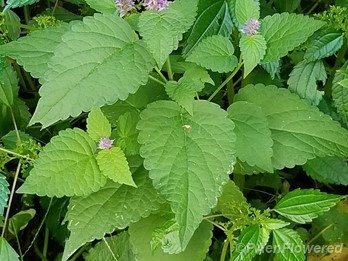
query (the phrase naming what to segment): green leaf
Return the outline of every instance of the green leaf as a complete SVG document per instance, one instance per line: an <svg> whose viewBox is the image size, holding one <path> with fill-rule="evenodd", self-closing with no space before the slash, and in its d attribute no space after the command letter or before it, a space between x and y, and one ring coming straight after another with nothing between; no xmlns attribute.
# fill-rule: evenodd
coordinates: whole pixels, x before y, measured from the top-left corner
<svg viewBox="0 0 348 261"><path fill-rule="evenodd" d="M297 165L302 165L308 160L316 157L333 156L348 156L348 132L328 116L322 113L315 107L311 105L286 89L278 88L275 86L264 86L262 83L257 85L249 85L240 90L234 101L246 101L258 105L266 116L272 134L273 144L273 156L272 160L274 168L279 169L286 167L291 168Z"/></svg>
<svg viewBox="0 0 348 261"><path fill-rule="evenodd" d="M191 54L187 57L186 61L195 63L207 69L217 72L224 73L231 72L238 65L238 61L237 57L233 55L234 51L234 47L229 38L219 35L214 35L203 40L194 48Z"/></svg>
<svg viewBox="0 0 348 261"><path fill-rule="evenodd" d="M274 249L276 249L275 254L278 260L297 261L305 261L305 252L304 245L299 234L295 231L291 229L283 228L281 229L273 230L272 235L273 233L273 240L272 244Z"/></svg>
<svg viewBox="0 0 348 261"><path fill-rule="evenodd" d="M335 184L348 185L348 166L346 160L338 157L324 157L320 158L316 158L308 161L303 167L307 174L311 176L314 179L320 182L324 183Z"/></svg>
<svg viewBox="0 0 348 261"><path fill-rule="evenodd" d="M273 172L273 168L271 159L273 155L273 151L272 148L273 142L271 138L271 132L268 126L268 122L266 116L263 112L260 107L252 103L240 101L232 104L228 109L229 118L230 117L236 125L235 130L236 136L236 155L241 161L246 162L251 166L256 166L268 172Z"/></svg>
<svg viewBox="0 0 348 261"><path fill-rule="evenodd" d="M266 229L271 230L276 230L284 227L290 225L290 223L279 219L268 218L262 222L262 226Z"/></svg>
<svg viewBox="0 0 348 261"><path fill-rule="evenodd" d="M103 175L117 183L124 184L135 187L137 187L132 178L132 174L130 171L127 160L124 153L119 147L113 147L107 150L103 150L99 151L96 158L100 169Z"/></svg>
<svg viewBox="0 0 348 261"><path fill-rule="evenodd" d="M213 80L209 76L208 72L200 67L194 67L187 70L184 74L182 78L180 78L178 82L174 81L168 81L165 86L165 90L170 98L175 101L181 106L186 109L189 114L193 115L194 99L196 93L201 91L204 87L204 83L207 82L214 84Z"/></svg>
<svg viewBox="0 0 348 261"><path fill-rule="evenodd" d="M263 69L269 73L273 81L276 75L280 78L279 74L280 72L280 60L277 61L269 62L263 63L265 62L260 63Z"/></svg>
<svg viewBox="0 0 348 261"><path fill-rule="evenodd" d="M262 35L258 35L246 36L243 35L240 40L239 45L241 51L241 55L244 63L244 72L243 77L245 78L257 65L263 58L266 52L267 47L266 45L266 41Z"/></svg>
<svg viewBox="0 0 348 261"><path fill-rule="evenodd" d="M112 104L118 100L125 100L130 93L135 93L139 87L147 82L149 73L153 66L153 60L145 48L142 41L137 40L133 30L123 19L113 15L106 15L96 14L92 17L85 17L83 22L74 23L71 30L64 35L62 43L57 47L49 64L49 70L44 77L44 83L40 89L41 98L39 102L30 124L39 122L46 127L59 120L63 120L70 116L76 117L83 111L87 111L95 107L100 107L107 104Z"/></svg>
<svg viewBox="0 0 348 261"><path fill-rule="evenodd" d="M245 198L243 194L240 190L238 186L232 181L227 181L229 182L223 186L223 192L221 196L218 200L218 202L215 208L215 211L219 212L227 218L234 220L248 216L250 207Z"/></svg>
<svg viewBox="0 0 348 261"><path fill-rule="evenodd" d="M17 148L17 143L19 142L16 131L14 130L11 131L2 137L1 138L2 143L3 143L5 148L8 149L12 150ZM21 141L28 141L30 140L30 136L24 132L20 131L18 131Z"/></svg>
<svg viewBox="0 0 348 261"><path fill-rule="evenodd" d="M95 141L97 142L102 138L106 138L111 136L111 125L108 120L103 113L100 108L93 108L89 114L87 120L87 132L90 137Z"/></svg>
<svg viewBox="0 0 348 261"><path fill-rule="evenodd" d="M116 229L122 229L137 221L142 217L146 217L154 211L160 208L163 200L152 186L151 181L147 176L147 172L142 168L134 174L134 178L137 188L132 187L115 183L109 180L106 185L98 191L86 197L72 197L66 218L69 222L68 228L71 232L70 237L66 244L63 257L63 260L65 260L86 242L90 242L94 240L103 238L106 233L111 233Z"/></svg>
<svg viewBox="0 0 348 261"><path fill-rule="evenodd" d="M34 217L36 213L35 209L27 209L29 210L24 210L17 213L9 219L9 231L14 235L18 235L19 231L23 230Z"/></svg>
<svg viewBox="0 0 348 261"><path fill-rule="evenodd" d="M0 46L0 55L5 55L10 57L16 60L18 64L23 66L26 71L30 72L33 77L38 78L42 78L48 69L48 63L50 59L53 55L55 49L61 41L62 35L68 31L70 27L68 24L63 24L56 27L49 27L42 30L33 31L30 35L22 37L17 40Z"/></svg>
<svg viewBox="0 0 348 261"><path fill-rule="evenodd" d="M283 13L281 14L274 14L274 15L265 17L262 21L260 30L265 39L267 43L267 49L266 54L263 60L264 62L268 62L275 61L284 56L290 51L301 44L306 41L308 37L312 35L315 31L322 27L325 23L321 21L305 16L301 14L295 14Z"/></svg>
<svg viewBox="0 0 348 261"><path fill-rule="evenodd" d="M204 39L210 36L215 35L220 35L228 37L231 33L233 25L229 12L227 2L222 0L215 3L207 5L205 7L197 18L192 28L187 37L186 43L184 47L183 52L184 57L187 57L198 44Z"/></svg>
<svg viewBox="0 0 348 261"><path fill-rule="evenodd" d="M274 208L275 211L281 215L295 222L303 224L303 223L310 222L315 218L327 211L343 198L342 196L329 194L312 189L296 189L286 194L277 204Z"/></svg>
<svg viewBox="0 0 348 261"><path fill-rule="evenodd" d="M117 140L116 142L117 146L121 148L124 152L126 156L130 156L135 155L139 153L140 144L137 141L139 131L135 128L140 118L139 114L135 112L125 112L127 113L121 115L118 119L116 129L117 133L116 131Z"/></svg>
<svg viewBox="0 0 348 261"><path fill-rule="evenodd" d="M16 13L11 10L8 9L6 12L2 12L4 15L3 20L4 18L5 23L0 26L2 32L6 32L6 37L13 41L19 38L21 30L20 27L16 26L13 26L20 23L20 18Z"/></svg>
<svg viewBox="0 0 348 261"><path fill-rule="evenodd" d="M20 7L28 5L31 5L38 2L40 0L7 0L6 3L6 5L3 11L4 12L9 9L17 8Z"/></svg>
<svg viewBox="0 0 348 261"><path fill-rule="evenodd" d="M102 13L109 14L113 14L116 12L116 8L115 1L113 0L85 0L87 4L95 10Z"/></svg>
<svg viewBox="0 0 348 261"><path fill-rule="evenodd" d="M9 184L7 181L6 176L0 174L0 216L3 216L4 212L4 210L7 206L7 203L10 192L9 188Z"/></svg>
<svg viewBox="0 0 348 261"><path fill-rule="evenodd" d="M161 68L172 51L178 48L179 41L181 41L184 33L187 32L192 25L196 16L197 6L197 0L188 1L184 0L176 0L175 2L170 4L168 8L160 12L154 11L147 11L141 14L139 21L139 31L156 61L159 68ZM187 10L190 10L188 16L184 16L187 14ZM154 28L156 28L156 33L153 32Z"/></svg>
<svg viewBox="0 0 348 261"><path fill-rule="evenodd" d="M343 43L343 34L335 30L329 29L327 30L320 31L318 35L311 43L305 54L304 59L309 62L319 60L332 55L336 52L342 47Z"/></svg>
<svg viewBox="0 0 348 261"><path fill-rule="evenodd" d="M1 57L0 60L0 103L2 103L8 107L12 107L14 105L14 101L17 95L18 91L18 81L16 72L13 70L12 66L8 63L7 63L5 59Z"/></svg>
<svg viewBox="0 0 348 261"><path fill-rule="evenodd" d="M282 13L283 12L292 12L296 10L300 4L301 2L301 0L285 0L287 1L281 0L276 0L275 3L276 7L280 9Z"/></svg>
<svg viewBox="0 0 348 261"><path fill-rule="evenodd" d="M153 235L157 228L163 226L173 215L165 213L160 213L158 214L149 216L148 218L142 219L138 222L130 226L129 230L130 236L130 240L132 244L138 261L181 261L185 260L196 261L201 261L205 258L211 244L212 232L212 225L204 221L199 225L192 238L185 250L178 254L168 254L163 252L161 248L151 249L151 242L153 239Z"/></svg>
<svg viewBox="0 0 348 261"><path fill-rule="evenodd" d="M131 247L129 240L129 235L127 231L119 233L115 236L109 237L98 243L93 248L89 250L88 254L86 257L86 261L116 261L114 260L121 261L134 261L136 260Z"/></svg>
<svg viewBox="0 0 348 261"><path fill-rule="evenodd" d="M242 230L241 234L239 236L236 244L236 248L231 257L230 261L250 261L264 248L268 241L269 237L269 232L265 229L256 224L257 225L252 225Z"/></svg>
<svg viewBox="0 0 348 261"><path fill-rule="evenodd" d="M304 61L297 64L292 71L288 80L289 90L293 92L298 94L302 98L307 100L314 105L318 105L325 92L317 90L317 81L321 81L325 84L327 76L323 62L320 59L319 61L306 63L308 62Z"/></svg>
<svg viewBox="0 0 348 261"><path fill-rule="evenodd" d="M96 149L96 144L86 133L79 129L69 129L59 132L59 135L52 138L50 143L46 145L42 152L39 154L39 158L34 162L34 166L24 184L18 189L17 193L36 194L40 196L56 197L71 196L85 196L100 189L106 183L106 178L101 174L94 156Z"/></svg>
<svg viewBox="0 0 348 261"><path fill-rule="evenodd" d="M1 237L0 238L0 260L9 261L19 261L19 257L17 253L16 252L6 240L5 238Z"/></svg>
<svg viewBox="0 0 348 261"><path fill-rule="evenodd" d="M168 101L160 101L150 104L141 114L141 120L137 126L140 131L138 140L142 145L140 153L144 159L144 167L150 171L149 175L153 182L155 187L170 203L180 229L180 239L183 249L186 247L195 230L202 220L203 216L209 213L211 208L216 205L217 198L221 193L221 186L228 180L228 176L235 161L235 151L234 147L235 137L233 132L234 126L233 122L227 118L227 113L214 104L204 101L194 101L193 117L184 111L174 102Z"/></svg>
<svg viewBox="0 0 348 261"><path fill-rule="evenodd" d="M340 116L347 124L348 120L348 62L346 62L341 69L337 70L335 74L332 87L332 95L335 105Z"/></svg>
<svg viewBox="0 0 348 261"><path fill-rule="evenodd" d="M234 22L238 28L244 25L246 21L252 18L254 18L259 19L260 15L260 5L259 0L228 0L230 12Z"/></svg>

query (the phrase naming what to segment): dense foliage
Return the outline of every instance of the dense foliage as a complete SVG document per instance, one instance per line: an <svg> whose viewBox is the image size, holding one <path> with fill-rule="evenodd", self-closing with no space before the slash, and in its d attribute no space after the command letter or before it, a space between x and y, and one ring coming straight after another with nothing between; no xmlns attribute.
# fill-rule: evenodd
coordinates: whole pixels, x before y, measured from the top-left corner
<svg viewBox="0 0 348 261"><path fill-rule="evenodd" d="M345 223L348 217L347 187L348 183L348 73L347 50L348 24L348 0L303 1L299 0L146 0L142 1L122 0L8 0L2 2L0 27L0 210L2 217L0 244L0 260L100 260L145 261L306 260L347 260L348 229Z"/></svg>

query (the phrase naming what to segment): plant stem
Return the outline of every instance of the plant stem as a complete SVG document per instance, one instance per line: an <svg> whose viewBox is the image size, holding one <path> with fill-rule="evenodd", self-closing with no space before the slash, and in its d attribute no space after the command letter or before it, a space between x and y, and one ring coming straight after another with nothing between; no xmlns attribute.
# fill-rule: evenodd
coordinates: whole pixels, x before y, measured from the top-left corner
<svg viewBox="0 0 348 261"><path fill-rule="evenodd" d="M237 73L241 68L243 64L244 63L240 62L233 72L229 75L226 79L214 92L208 99L208 101L211 101L219 92Z"/></svg>
<svg viewBox="0 0 348 261"><path fill-rule="evenodd" d="M88 245L87 244L85 245L78 250L75 254L69 261L76 261L79 256L87 249Z"/></svg>
<svg viewBox="0 0 348 261"><path fill-rule="evenodd" d="M44 257L42 253L41 254L40 250L37 245L37 243L35 240L34 246L34 250L37 255L41 260L42 261L50 261L45 257Z"/></svg>
<svg viewBox="0 0 348 261"><path fill-rule="evenodd" d="M229 244L229 240L227 239L225 239L225 240L221 254L220 261L225 261L228 248Z"/></svg>
<svg viewBox="0 0 348 261"><path fill-rule="evenodd" d="M11 22L6 21L2 23L4 24L2 25L5 25L17 27L29 30L30 31L32 31L39 30L35 27L29 26L24 24Z"/></svg>
<svg viewBox="0 0 348 261"><path fill-rule="evenodd" d="M47 257L48 246L49 236L49 230L46 226L45 230L44 243L44 244L42 253L44 257Z"/></svg>
<svg viewBox="0 0 348 261"><path fill-rule="evenodd" d="M203 219L212 224L223 231L226 231L226 229L221 226L213 221L209 220L209 218L204 217Z"/></svg>
<svg viewBox="0 0 348 261"><path fill-rule="evenodd" d="M307 243L308 246L310 244L320 236L327 230L333 226L333 224L330 224L321 231L309 241Z"/></svg>
<svg viewBox="0 0 348 261"><path fill-rule="evenodd" d="M28 6L24 6L23 8L24 12L24 17L26 25L27 24L29 24L30 18L30 13L29 8Z"/></svg>
<svg viewBox="0 0 348 261"><path fill-rule="evenodd" d="M21 261L23 261L23 257L21 248L17 233L16 232L15 230L15 235L18 247L20 258Z"/></svg>
<svg viewBox="0 0 348 261"><path fill-rule="evenodd" d="M169 56L167 60L167 68L169 80L173 80L173 73L171 65L170 56Z"/></svg>
<svg viewBox="0 0 348 261"><path fill-rule="evenodd" d="M168 81L164 75L162 73L158 67L156 65L155 69L156 71L166 84L167 80Z"/></svg>
<svg viewBox="0 0 348 261"><path fill-rule="evenodd" d="M19 65L15 62L12 63L17 74L19 79L20 84L27 92L27 87L25 82L21 71Z"/></svg>
<svg viewBox="0 0 348 261"><path fill-rule="evenodd" d="M34 236L34 237L30 244L26 250L23 255L24 256L28 253L32 246L36 241L36 239L46 219L52 204L53 198L51 198L47 210L43 219L40 224L36 233Z"/></svg>
<svg viewBox="0 0 348 261"><path fill-rule="evenodd" d="M34 159L31 158L17 153L6 149L0 147L0 151L2 151L8 154L12 155L25 159L33 161Z"/></svg>
<svg viewBox="0 0 348 261"><path fill-rule="evenodd" d="M21 167L21 162L19 162L17 166L16 172L12 186L10 195L6 212L3 228L1 235L1 237L4 237L5 232L7 228L7 225L9 217L11 206L13 198L15 191L17 181Z"/></svg>
<svg viewBox="0 0 348 261"><path fill-rule="evenodd" d="M31 90L36 91L36 88L34 83L30 75L27 71L23 70L26 80L27 78L27 82L28 82L31 89Z"/></svg>
<svg viewBox="0 0 348 261"><path fill-rule="evenodd" d="M149 74L149 78L154 81L164 86L165 84L165 83L150 75Z"/></svg>
<svg viewBox="0 0 348 261"><path fill-rule="evenodd" d="M321 1L316 1L315 3L306 14L306 15L310 15L318 5L320 2Z"/></svg>

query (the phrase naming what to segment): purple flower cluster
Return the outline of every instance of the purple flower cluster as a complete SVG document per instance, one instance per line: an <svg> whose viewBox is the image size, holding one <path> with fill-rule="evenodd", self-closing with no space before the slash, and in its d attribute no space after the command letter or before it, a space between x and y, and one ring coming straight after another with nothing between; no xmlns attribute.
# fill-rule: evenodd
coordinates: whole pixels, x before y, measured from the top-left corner
<svg viewBox="0 0 348 261"><path fill-rule="evenodd" d="M168 7L168 3L169 4L167 0L144 0L143 4L147 10L152 10L159 11L163 10Z"/></svg>
<svg viewBox="0 0 348 261"><path fill-rule="evenodd" d="M121 17L126 15L128 13L135 9L135 3L136 1L132 0L115 0L115 4L119 13ZM160 11L163 10L168 7L169 3L168 4L168 0L145 0L141 1L137 1L137 2L142 2L144 7L148 10Z"/></svg>
<svg viewBox="0 0 348 261"><path fill-rule="evenodd" d="M251 18L245 22L245 24L241 30L241 32L247 36L251 36L256 34L260 28L260 22L259 20L255 18Z"/></svg>
<svg viewBox="0 0 348 261"><path fill-rule="evenodd" d="M98 146L99 149L107 150L111 148L113 143L113 140L112 140L108 138L100 138Z"/></svg>
<svg viewBox="0 0 348 261"><path fill-rule="evenodd" d="M119 13L121 17L126 15L127 13L131 11L135 8L135 4L133 0L116 0L115 3L116 6Z"/></svg>

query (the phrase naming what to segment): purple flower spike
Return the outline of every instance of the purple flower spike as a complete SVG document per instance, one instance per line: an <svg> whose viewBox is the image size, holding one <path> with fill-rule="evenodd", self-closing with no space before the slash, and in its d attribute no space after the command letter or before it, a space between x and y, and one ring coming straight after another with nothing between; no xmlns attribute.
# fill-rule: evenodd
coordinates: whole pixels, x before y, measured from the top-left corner
<svg viewBox="0 0 348 261"><path fill-rule="evenodd" d="M126 15L127 13L131 11L135 8L135 4L133 0L116 0L115 3L116 6L119 13L121 17Z"/></svg>
<svg viewBox="0 0 348 261"><path fill-rule="evenodd" d="M241 30L242 33L248 36L251 36L256 34L260 28L260 22L259 20L255 18L252 18L246 21L244 26Z"/></svg>
<svg viewBox="0 0 348 261"><path fill-rule="evenodd" d="M168 7L169 4L167 0L144 0L143 6L144 5L145 6L147 10L152 10L159 11L163 10Z"/></svg>
<svg viewBox="0 0 348 261"><path fill-rule="evenodd" d="M113 143L113 140L111 140L108 138L100 138L98 148L100 149L107 150L111 148Z"/></svg>

